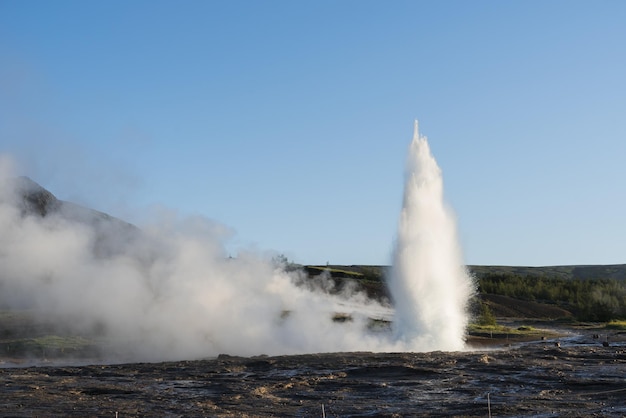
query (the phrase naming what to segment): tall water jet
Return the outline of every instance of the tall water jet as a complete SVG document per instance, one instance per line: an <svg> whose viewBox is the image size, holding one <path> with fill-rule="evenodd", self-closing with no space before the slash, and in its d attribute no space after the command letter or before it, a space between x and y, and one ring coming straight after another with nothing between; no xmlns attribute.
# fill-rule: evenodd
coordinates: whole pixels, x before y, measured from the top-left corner
<svg viewBox="0 0 626 418"><path fill-rule="evenodd" d="M420 136L416 119L413 139L410 145L406 169L406 177L403 201L394 253L393 267L388 282L395 306L394 331L396 339L418 350L442 350L451 351L463 349L468 319L467 306L474 289L474 284L463 264L457 236L455 218L444 200L442 174L432 154L426 137Z"/></svg>

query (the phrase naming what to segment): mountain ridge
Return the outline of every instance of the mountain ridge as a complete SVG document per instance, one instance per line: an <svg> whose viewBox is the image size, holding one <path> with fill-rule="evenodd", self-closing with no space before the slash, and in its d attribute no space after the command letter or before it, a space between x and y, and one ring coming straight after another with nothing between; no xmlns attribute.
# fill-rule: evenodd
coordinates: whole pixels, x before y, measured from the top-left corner
<svg viewBox="0 0 626 418"><path fill-rule="evenodd" d="M103 212L59 199L51 192L27 176L21 176L10 179L5 185L8 189L8 193L0 197L12 199L22 216L34 216L46 219L50 217L57 216L66 221L87 226L94 229L94 245L93 250L95 255L104 256L122 253L130 244L140 238L140 230L137 226Z"/></svg>

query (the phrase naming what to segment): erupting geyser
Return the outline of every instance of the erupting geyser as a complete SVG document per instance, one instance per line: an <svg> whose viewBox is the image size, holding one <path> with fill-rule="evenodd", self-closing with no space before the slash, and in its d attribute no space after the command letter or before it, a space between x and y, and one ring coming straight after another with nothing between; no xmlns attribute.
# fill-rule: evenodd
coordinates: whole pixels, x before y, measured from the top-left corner
<svg viewBox="0 0 626 418"><path fill-rule="evenodd" d="M461 350L464 346L464 338L468 321L467 305L474 288L473 282L464 267L458 242L454 216L444 202L441 171L431 153L426 137L419 135L418 122L415 121L414 135L410 147L406 170L406 179L402 209L394 255L392 272L389 278L389 285L396 309L394 324L395 337L404 343L419 350Z"/></svg>
<svg viewBox="0 0 626 418"><path fill-rule="evenodd" d="M419 351L463 349L467 322L466 305L474 287L462 264L453 217L444 204L440 169L431 155L426 139L418 135L417 122L408 160L407 177L392 274L388 281L395 306L393 333L372 326L372 320L389 319L392 313L390 308L368 298L363 292L347 287L335 295L327 290L324 277L319 288L309 284L309 277L302 271L289 271L252 252L242 251L235 260L225 256L223 227L203 217L180 218L166 214L139 228L104 214L63 201L29 179L15 178L0 154L0 310L25 311L52 327L51 334L81 336L105 362L156 361L203 358L225 353L234 355L283 354L347 351ZM337 314L350 320L336 322Z"/></svg>

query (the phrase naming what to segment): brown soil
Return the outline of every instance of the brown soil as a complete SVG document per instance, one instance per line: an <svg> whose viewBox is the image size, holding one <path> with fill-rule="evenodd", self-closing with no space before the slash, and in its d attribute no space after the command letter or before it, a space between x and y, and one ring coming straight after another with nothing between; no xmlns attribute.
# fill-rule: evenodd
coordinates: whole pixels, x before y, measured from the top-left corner
<svg viewBox="0 0 626 418"><path fill-rule="evenodd" d="M484 294L480 297L486 302L495 316L500 317L515 318L548 319L572 318L572 313L555 305L529 301L525 301L501 295Z"/></svg>

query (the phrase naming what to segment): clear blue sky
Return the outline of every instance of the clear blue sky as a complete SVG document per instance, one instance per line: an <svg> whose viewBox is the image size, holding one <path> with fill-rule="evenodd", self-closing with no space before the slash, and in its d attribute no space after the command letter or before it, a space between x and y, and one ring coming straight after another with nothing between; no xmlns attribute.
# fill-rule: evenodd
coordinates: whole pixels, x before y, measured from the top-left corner
<svg viewBox="0 0 626 418"><path fill-rule="evenodd" d="M139 223L144 208L157 204L176 209L182 216L200 214L233 228L232 251L250 247L281 252L300 263L388 264L402 198L404 161L416 117L443 171L447 199L456 212L467 264L541 265L626 263L626 1L349 1L56 1L0 0L0 151L16 157L20 170L64 199L73 200Z"/></svg>

